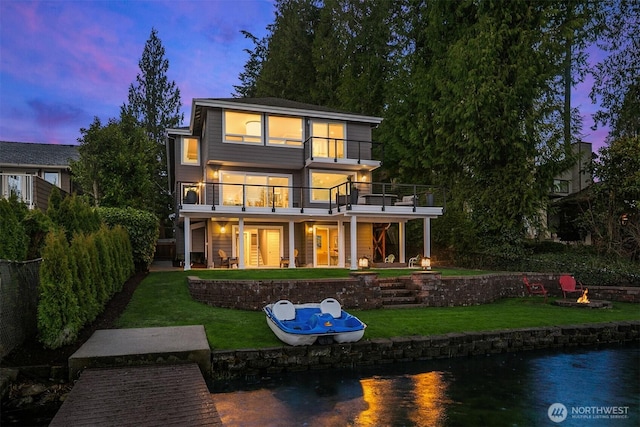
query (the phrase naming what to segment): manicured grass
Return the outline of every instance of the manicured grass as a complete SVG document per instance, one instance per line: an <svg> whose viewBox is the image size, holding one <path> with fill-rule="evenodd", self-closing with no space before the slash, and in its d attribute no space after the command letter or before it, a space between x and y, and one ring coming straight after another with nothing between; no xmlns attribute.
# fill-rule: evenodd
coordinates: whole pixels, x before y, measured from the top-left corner
<svg viewBox="0 0 640 427"><path fill-rule="evenodd" d="M284 270L247 270L172 272L152 272L138 287L129 305L117 323L117 327L128 328L193 325L204 324L210 346L214 349L263 348L283 345L266 325L264 313L211 307L192 300L187 290L186 275L196 275L203 278L238 279L254 279L330 277L348 277L348 270L329 269L325 270L304 269ZM504 299L495 303L478 306L442 308L418 308L367 310L349 310L368 325L364 339L384 338L417 335L429 335L456 332L573 324L629 320L640 320L640 304L614 303L613 308L604 310L563 308L544 303L543 298ZM456 275L466 274L466 271L454 270L446 274ZM294 272L299 275L285 276Z"/></svg>

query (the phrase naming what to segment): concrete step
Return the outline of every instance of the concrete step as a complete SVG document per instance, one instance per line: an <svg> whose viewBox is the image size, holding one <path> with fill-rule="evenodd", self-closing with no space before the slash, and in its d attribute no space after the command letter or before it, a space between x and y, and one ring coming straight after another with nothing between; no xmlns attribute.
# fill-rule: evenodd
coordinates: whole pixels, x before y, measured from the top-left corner
<svg viewBox="0 0 640 427"><path fill-rule="evenodd" d="M416 297L414 296L407 296L403 297L396 297L382 298L383 303L383 307L389 304L393 305L396 304L407 304L416 303Z"/></svg>
<svg viewBox="0 0 640 427"><path fill-rule="evenodd" d="M381 289L381 293L383 297L383 298L396 297L400 297L415 296L415 291L402 288L399 288L395 289Z"/></svg>

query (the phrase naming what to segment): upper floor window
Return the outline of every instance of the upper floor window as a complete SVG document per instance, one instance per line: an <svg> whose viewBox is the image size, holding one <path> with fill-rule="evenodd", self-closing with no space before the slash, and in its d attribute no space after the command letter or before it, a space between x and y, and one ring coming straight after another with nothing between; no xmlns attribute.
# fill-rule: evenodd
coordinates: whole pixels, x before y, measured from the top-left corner
<svg viewBox="0 0 640 427"><path fill-rule="evenodd" d="M552 193L569 193L570 191L570 182L567 180L554 179L554 185L553 183Z"/></svg>
<svg viewBox="0 0 640 427"><path fill-rule="evenodd" d="M200 165L200 159L199 152L200 154L199 143L199 139L195 138L182 138L182 145L181 154L182 164L191 165Z"/></svg>
<svg viewBox="0 0 640 427"><path fill-rule="evenodd" d="M43 174L43 179L53 185L60 187L60 173L55 171L45 171Z"/></svg>
<svg viewBox="0 0 640 427"><path fill-rule="evenodd" d="M301 147L303 139L303 118L297 117L267 116L268 132L268 144L273 145L280 145Z"/></svg>
<svg viewBox="0 0 640 427"><path fill-rule="evenodd" d="M313 121L312 126L312 145L313 143L312 152L314 157L339 158L344 158L346 154L345 135L345 124L340 122L335 122Z"/></svg>
<svg viewBox="0 0 640 427"><path fill-rule="evenodd" d="M262 144L262 115L257 113L240 112L230 111L224 111L224 140L227 142L251 143Z"/></svg>

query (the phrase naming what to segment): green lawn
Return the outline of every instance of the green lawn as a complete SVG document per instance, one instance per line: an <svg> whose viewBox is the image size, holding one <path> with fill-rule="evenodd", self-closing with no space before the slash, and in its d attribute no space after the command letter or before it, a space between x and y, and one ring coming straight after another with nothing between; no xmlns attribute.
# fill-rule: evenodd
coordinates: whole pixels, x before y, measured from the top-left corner
<svg viewBox="0 0 640 427"><path fill-rule="evenodd" d="M209 344L215 349L263 348L283 345L267 326L264 314L260 312L215 308L192 300L187 290L186 277L194 274L202 278L237 279L309 278L320 277L348 277L349 270L338 269L287 269L275 270L198 270L187 272L152 272L138 287L129 305L117 323L120 328L175 326L201 324L205 326ZM503 300L490 304L469 307L362 310L348 310L368 325L364 339L383 338L417 335L428 335L459 332L628 320L640 320L640 304L615 303L612 309L603 310L579 309L568 309L544 303L542 298L520 298ZM443 270L443 275L477 274L477 271ZM407 270L382 270L375 270L388 276L407 274Z"/></svg>

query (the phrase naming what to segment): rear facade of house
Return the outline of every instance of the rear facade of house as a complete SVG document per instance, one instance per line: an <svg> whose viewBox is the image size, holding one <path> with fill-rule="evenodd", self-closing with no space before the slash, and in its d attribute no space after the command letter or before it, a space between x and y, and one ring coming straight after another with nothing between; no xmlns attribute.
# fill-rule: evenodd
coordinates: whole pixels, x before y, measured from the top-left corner
<svg viewBox="0 0 640 427"><path fill-rule="evenodd" d="M176 198L175 224L177 255L186 270L193 266L209 268L226 267L249 268L343 267L357 269L359 259L382 260L392 255L400 264L417 255L430 256L430 221L443 214L444 194L440 189L424 185L372 182L372 172L381 166L384 145L372 140L372 131L383 119L274 98L193 99L189 127L167 130L167 151L171 190ZM420 220L424 234L421 254L406 253L406 223ZM394 244L390 245L388 230L396 230L393 235Z"/></svg>

